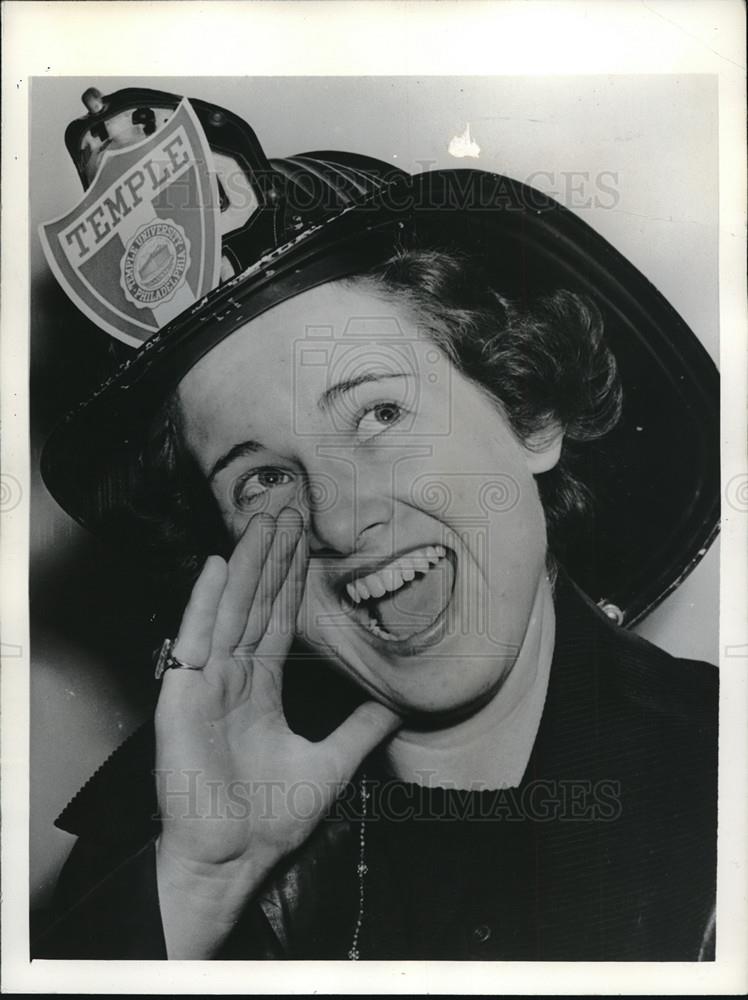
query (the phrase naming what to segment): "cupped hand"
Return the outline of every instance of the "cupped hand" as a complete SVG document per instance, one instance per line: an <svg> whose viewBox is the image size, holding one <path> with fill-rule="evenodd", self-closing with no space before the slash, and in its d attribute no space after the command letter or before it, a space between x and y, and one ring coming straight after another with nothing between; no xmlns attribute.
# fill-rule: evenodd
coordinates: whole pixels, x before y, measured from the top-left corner
<svg viewBox="0 0 748 1000"><path fill-rule="evenodd" d="M277 860L304 842L365 756L401 723L395 712L373 701L362 704L324 741L313 743L290 730L283 713L281 693L284 664L290 648L306 580L309 550L300 512L287 508L275 519L261 512L250 521L228 562L211 555L195 585L182 621L173 655L202 670L170 669L165 673L156 713L156 777L162 829L158 847L173 868L198 874L203 882L213 871L232 872L232 882L245 880L244 892L250 892Z"/></svg>

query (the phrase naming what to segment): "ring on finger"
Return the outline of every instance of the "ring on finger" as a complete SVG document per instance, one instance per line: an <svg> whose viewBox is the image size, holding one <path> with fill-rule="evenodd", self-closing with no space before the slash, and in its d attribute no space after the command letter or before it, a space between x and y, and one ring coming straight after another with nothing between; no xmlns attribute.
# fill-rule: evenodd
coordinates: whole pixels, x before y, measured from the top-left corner
<svg viewBox="0 0 748 1000"><path fill-rule="evenodd" d="M191 664L175 656L173 651L176 640L167 638L162 643L156 662L154 676L156 680L160 680L167 669L183 669L195 671L203 670L203 667Z"/></svg>

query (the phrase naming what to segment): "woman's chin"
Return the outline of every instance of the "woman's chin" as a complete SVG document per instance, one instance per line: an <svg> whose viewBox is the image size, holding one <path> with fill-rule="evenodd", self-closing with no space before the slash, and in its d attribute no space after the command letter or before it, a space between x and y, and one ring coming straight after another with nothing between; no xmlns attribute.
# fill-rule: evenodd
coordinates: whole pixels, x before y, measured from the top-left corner
<svg viewBox="0 0 748 1000"><path fill-rule="evenodd" d="M378 664L371 658L351 657L352 662L345 662L336 656L336 666L342 673L359 686L366 695L394 710L405 719L407 728L438 729L458 722L478 712L495 696L510 668L510 664L496 662L489 664L486 656L477 655L460 658L432 653L410 657L398 662L386 661Z"/></svg>
<svg viewBox="0 0 748 1000"><path fill-rule="evenodd" d="M399 709L406 730L420 731L441 730L460 723L473 716L483 708L491 699L495 692L491 691L465 702L464 698L453 698L435 697L429 700L424 699L414 704L410 699L404 700Z"/></svg>
<svg viewBox="0 0 748 1000"><path fill-rule="evenodd" d="M497 643L488 636L466 635L463 620L455 613L455 604L451 600L427 626L408 636L385 637L366 627L348 614L321 602L310 608L306 621L316 623L324 620L329 627L309 629L304 640L332 663L335 669L357 685L366 696L389 707L419 728L439 728L470 716L486 705L498 691L511 670L520 648L519 636L512 642Z"/></svg>

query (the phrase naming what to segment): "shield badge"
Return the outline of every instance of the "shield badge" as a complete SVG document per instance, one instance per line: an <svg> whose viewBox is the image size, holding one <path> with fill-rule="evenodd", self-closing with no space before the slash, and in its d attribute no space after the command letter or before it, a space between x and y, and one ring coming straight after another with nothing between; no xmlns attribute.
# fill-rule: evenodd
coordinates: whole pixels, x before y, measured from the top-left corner
<svg viewBox="0 0 748 1000"><path fill-rule="evenodd" d="M106 151L94 180L79 203L68 213L39 227L41 240L50 268L71 299L101 329L135 348L219 284L221 257L220 203L212 153L201 125L189 102L184 98L165 124L143 141L123 149Z"/></svg>

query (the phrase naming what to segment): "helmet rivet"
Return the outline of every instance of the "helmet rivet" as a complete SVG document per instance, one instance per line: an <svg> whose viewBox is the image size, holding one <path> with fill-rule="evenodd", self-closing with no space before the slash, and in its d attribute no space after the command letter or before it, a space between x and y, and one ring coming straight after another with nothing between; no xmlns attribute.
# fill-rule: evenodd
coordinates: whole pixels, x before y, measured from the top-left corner
<svg viewBox="0 0 748 1000"><path fill-rule="evenodd" d="M624 614L621 608L614 603L606 600L607 599L601 599L598 603L598 605L607 617L617 625L622 625Z"/></svg>
<svg viewBox="0 0 748 1000"><path fill-rule="evenodd" d="M97 114L103 110L104 106L101 92L96 88L91 87L87 89L83 94L81 99L90 114Z"/></svg>
<svg viewBox="0 0 748 1000"><path fill-rule="evenodd" d="M209 115L209 123L213 126L219 127L224 125L226 121L225 115L219 110L212 110Z"/></svg>

